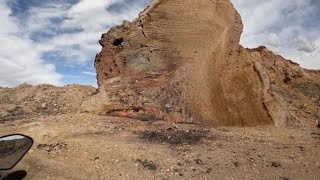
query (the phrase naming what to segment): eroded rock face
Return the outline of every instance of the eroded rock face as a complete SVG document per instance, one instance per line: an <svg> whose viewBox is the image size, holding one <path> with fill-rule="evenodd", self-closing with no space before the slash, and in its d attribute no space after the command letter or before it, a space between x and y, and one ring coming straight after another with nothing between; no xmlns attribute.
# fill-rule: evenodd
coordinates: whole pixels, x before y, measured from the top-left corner
<svg viewBox="0 0 320 180"><path fill-rule="evenodd" d="M163 119L177 122L198 123L215 126L229 125L250 126L275 123L281 125L290 114L282 110L285 106L274 90L273 85L284 86L294 80L306 77L306 73L298 65L272 53L263 47L251 50L242 48L239 44L240 37L243 27L241 18L229 0L198 0L197 2L181 0L155 0L132 22L124 21L123 25L114 27L107 33L102 35L100 42L103 50L96 56L95 63L100 93L94 102L102 101L103 106L101 114L129 117L144 120L154 120Z"/></svg>

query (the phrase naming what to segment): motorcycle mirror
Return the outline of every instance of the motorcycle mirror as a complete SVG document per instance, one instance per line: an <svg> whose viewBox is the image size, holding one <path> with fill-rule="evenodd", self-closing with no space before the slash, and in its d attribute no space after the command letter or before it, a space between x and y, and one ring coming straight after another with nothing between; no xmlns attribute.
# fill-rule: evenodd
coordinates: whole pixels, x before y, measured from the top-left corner
<svg viewBox="0 0 320 180"><path fill-rule="evenodd" d="M0 170L9 170L13 168L25 155L33 145L33 139L27 136L20 134L15 134L6 136L0 138Z"/></svg>

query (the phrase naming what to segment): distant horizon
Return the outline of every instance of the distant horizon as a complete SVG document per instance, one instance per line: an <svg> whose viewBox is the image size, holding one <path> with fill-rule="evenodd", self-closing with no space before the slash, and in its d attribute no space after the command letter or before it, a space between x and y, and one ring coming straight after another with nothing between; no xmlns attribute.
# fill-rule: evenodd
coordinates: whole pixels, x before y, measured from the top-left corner
<svg viewBox="0 0 320 180"><path fill-rule="evenodd" d="M22 84L18 84L14 86L9 87L3 86L0 85L0 88L8 88L12 89L17 88L20 86L31 86L35 87L40 86L45 86L45 85L61 88L68 86L90 86L94 88L98 88L98 85L84 84L74 84L76 83L67 84L57 85L45 83L41 84L34 84L24 83L20 83Z"/></svg>
<svg viewBox="0 0 320 180"><path fill-rule="evenodd" d="M40 0L2 0L0 4L0 18L4 25L0 29L0 64L0 87L16 87L24 83L32 85L43 84L62 86L72 84L97 86L95 69L93 65L95 56L101 49L98 41L103 33L107 32L111 27L121 24L123 20L132 21L152 0L97 0L93 2L89 0L53 0L48 3ZM255 0L230 0L241 15L244 25L244 30L240 44L245 47L254 48L262 45L282 56L299 64L304 68L314 70L320 70L320 26L318 22L320 18L320 2L315 0L296 1L284 0L273 0L266 2Z"/></svg>

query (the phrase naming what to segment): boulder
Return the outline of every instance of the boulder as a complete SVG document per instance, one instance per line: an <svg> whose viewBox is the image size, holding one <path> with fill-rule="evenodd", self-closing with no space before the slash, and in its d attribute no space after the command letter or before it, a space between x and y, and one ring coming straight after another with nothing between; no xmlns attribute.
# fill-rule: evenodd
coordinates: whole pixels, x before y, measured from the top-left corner
<svg viewBox="0 0 320 180"><path fill-rule="evenodd" d="M122 25L111 28L108 32L102 35L100 42L103 50L96 56L95 63L99 91L104 93L106 98L99 98L105 106L117 107L105 114L140 119L148 117L153 120L165 120L184 123L195 123L213 126L252 126L268 124L282 125L291 115L284 100L278 92L274 90L274 84L279 85L280 89L296 79L307 77L305 71L297 64L271 52L263 46L255 49L246 49L239 45L240 38L243 26L240 16L229 0L199 0L195 1L175 0L155 0L131 23L125 21Z"/></svg>

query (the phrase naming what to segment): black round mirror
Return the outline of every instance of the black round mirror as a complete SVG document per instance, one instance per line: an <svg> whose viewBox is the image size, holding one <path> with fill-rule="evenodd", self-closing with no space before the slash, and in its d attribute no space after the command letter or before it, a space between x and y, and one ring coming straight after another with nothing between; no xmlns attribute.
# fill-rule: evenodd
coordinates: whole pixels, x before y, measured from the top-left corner
<svg viewBox="0 0 320 180"><path fill-rule="evenodd" d="M5 136L0 138L0 170L7 170L11 169L20 161L33 145L33 139L27 136L19 134L13 134L15 135L11 135Z"/></svg>

